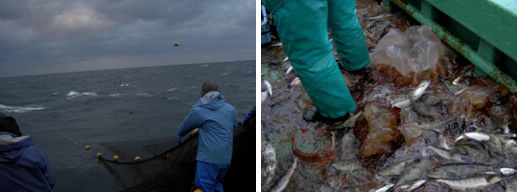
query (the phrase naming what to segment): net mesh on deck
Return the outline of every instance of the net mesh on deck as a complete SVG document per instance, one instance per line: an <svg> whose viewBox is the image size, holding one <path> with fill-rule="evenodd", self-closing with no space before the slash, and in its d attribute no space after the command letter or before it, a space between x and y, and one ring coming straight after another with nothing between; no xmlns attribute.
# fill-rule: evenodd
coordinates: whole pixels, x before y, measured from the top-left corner
<svg viewBox="0 0 517 192"><path fill-rule="evenodd" d="M101 144L106 148L119 156L119 160L115 161L110 158L101 156L99 160L121 185L123 191L192 191L194 182L196 163L196 156L198 144L198 136L195 135L188 138L179 145L175 145L175 139L171 138L163 138L153 142L146 141L135 143L109 143ZM243 126L239 124L234 133L234 140L232 160L231 166L224 179L223 184L225 191L236 191L238 186L245 186L251 190L255 190L255 117L247 121ZM133 162L133 158L138 155L143 159Z"/></svg>

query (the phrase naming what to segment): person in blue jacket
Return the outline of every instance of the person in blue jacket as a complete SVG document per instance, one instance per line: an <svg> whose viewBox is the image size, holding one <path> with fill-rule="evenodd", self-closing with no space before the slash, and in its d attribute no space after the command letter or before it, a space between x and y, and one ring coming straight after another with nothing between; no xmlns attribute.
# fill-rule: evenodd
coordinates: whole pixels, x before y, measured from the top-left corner
<svg viewBox="0 0 517 192"><path fill-rule="evenodd" d="M237 110L231 105L227 103L222 95L218 90L217 82L211 81L203 83L201 97L198 102L194 105L192 110L186 117L178 128L178 143L181 143L181 138L198 127L199 141L196 159L197 160L196 169L195 184L197 188L204 192L218 191L223 192L222 181L230 166L232 155L234 129L237 127Z"/></svg>
<svg viewBox="0 0 517 192"><path fill-rule="evenodd" d="M30 191L51 191L55 184L55 179L47 159L43 153L36 147L29 136L23 136L15 119L0 112L0 191L13 191L17 192Z"/></svg>

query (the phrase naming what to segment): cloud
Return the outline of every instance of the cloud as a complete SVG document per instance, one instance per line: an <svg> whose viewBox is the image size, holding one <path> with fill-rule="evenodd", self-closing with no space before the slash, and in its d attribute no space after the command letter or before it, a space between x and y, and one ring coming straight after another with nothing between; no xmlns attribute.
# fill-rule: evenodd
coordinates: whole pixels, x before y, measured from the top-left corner
<svg viewBox="0 0 517 192"><path fill-rule="evenodd" d="M74 30L95 29L99 29L110 26L113 22L106 20L103 15L98 13L94 10L87 7L81 4L78 4L73 8L55 16L50 25L55 28L59 30Z"/></svg>
<svg viewBox="0 0 517 192"><path fill-rule="evenodd" d="M0 76L22 75L40 73L50 73L81 70L89 70L135 66L161 65L255 59L255 0L250 0L192 1L165 0L143 1L137 0L117 1L97 0L85 1L63 0L50 0L46 1L28 0L10 1L0 1L0 67L8 70L0 70ZM183 43L182 47L170 46L175 42Z"/></svg>

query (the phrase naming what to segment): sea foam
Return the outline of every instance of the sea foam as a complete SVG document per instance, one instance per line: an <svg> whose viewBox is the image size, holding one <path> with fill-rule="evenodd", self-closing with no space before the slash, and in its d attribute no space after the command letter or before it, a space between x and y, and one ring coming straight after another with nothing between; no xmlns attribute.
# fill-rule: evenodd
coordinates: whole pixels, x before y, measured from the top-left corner
<svg viewBox="0 0 517 192"><path fill-rule="evenodd" d="M94 92L84 92L82 93L74 91L71 91L66 95L67 99L71 99L82 96L96 96L98 95Z"/></svg>
<svg viewBox="0 0 517 192"><path fill-rule="evenodd" d="M41 110L45 109L44 107L36 105L26 106L28 107L23 107L9 106L0 104L0 111L8 113L23 113L36 110Z"/></svg>

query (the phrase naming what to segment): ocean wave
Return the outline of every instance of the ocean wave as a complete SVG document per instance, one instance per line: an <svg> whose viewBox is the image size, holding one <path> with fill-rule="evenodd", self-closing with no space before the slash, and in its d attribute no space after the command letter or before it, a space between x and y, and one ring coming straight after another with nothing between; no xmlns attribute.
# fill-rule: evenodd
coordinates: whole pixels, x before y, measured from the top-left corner
<svg viewBox="0 0 517 192"><path fill-rule="evenodd" d="M182 101L180 98L176 97L162 97L167 100L171 100L179 102L183 102Z"/></svg>
<svg viewBox="0 0 517 192"><path fill-rule="evenodd" d="M145 93L138 93L135 95L139 96L150 97L154 97L157 95L155 94L149 93L143 92Z"/></svg>
<svg viewBox="0 0 517 192"><path fill-rule="evenodd" d="M182 91L187 91L192 89L196 89L199 87L197 86L190 86L183 88Z"/></svg>
<svg viewBox="0 0 517 192"><path fill-rule="evenodd" d="M23 107L9 106L0 104L0 111L8 113L23 113L36 110L41 110L45 109L45 108L39 105L33 105L25 107Z"/></svg>
<svg viewBox="0 0 517 192"><path fill-rule="evenodd" d="M84 92L82 93L74 91L71 91L66 95L67 99L71 99L82 96L96 96L98 95L94 92Z"/></svg>
<svg viewBox="0 0 517 192"><path fill-rule="evenodd" d="M114 97L120 96L123 94L117 93L112 93L114 94L109 94L109 96Z"/></svg>
<svg viewBox="0 0 517 192"><path fill-rule="evenodd" d="M178 88L176 87L166 90L170 92L177 90L176 89Z"/></svg>

